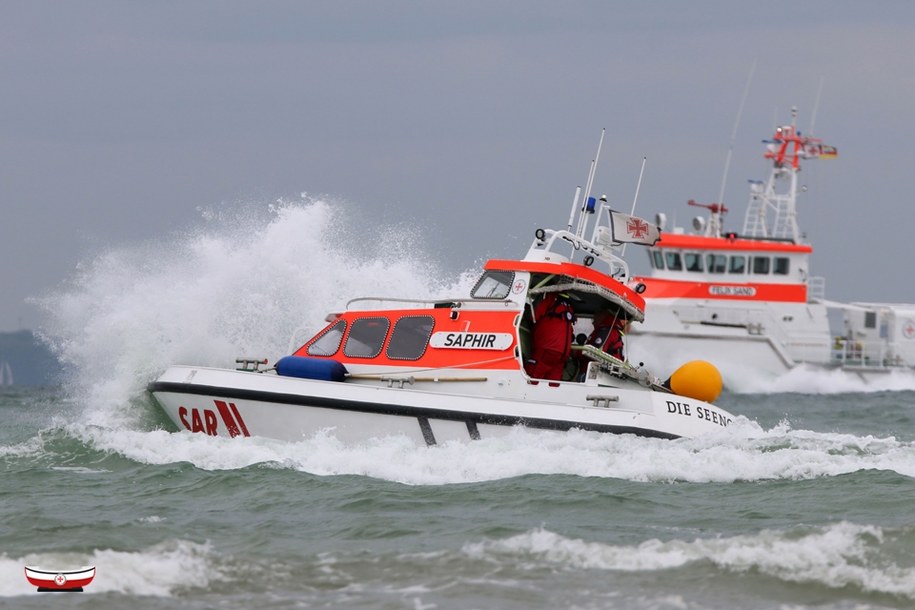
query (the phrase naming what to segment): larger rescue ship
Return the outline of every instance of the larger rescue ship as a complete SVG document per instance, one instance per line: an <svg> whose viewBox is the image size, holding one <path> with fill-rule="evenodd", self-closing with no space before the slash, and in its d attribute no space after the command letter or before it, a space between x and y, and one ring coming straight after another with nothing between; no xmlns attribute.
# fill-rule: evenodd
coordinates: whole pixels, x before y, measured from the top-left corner
<svg viewBox="0 0 915 610"><path fill-rule="evenodd" d="M653 244L659 229L644 220L612 211L604 199L590 197L596 157L585 189L577 188L566 228L537 230L526 254L522 259L488 261L469 294L429 301L399 297L359 297L328 316L326 326L297 350L266 369L263 359L241 359L241 371L175 364L149 385L149 391L179 429L216 436L263 436L296 441L327 430L345 442L399 434L429 445L455 440L470 440L505 434L516 426L560 432L573 429L674 439L724 430L735 416L712 404L721 390L721 377L714 367L701 361L687 363L663 381L640 365L635 366L591 345L576 345L568 367L559 378L535 378L525 368L535 350L536 304L558 294L572 307L579 329L587 331L590 321L602 311L638 324L644 319L643 286L632 280L627 263L619 256L624 243Z"/></svg>
<svg viewBox="0 0 915 610"><path fill-rule="evenodd" d="M645 285L649 320L633 330L629 342L635 358L663 354L676 358L703 357L717 365L728 382L744 374L782 375L799 366L846 370L870 380L894 371L911 374L915 365L915 305L867 302L839 303L825 299L825 278L810 275L812 248L799 229L797 207L800 162L837 157L837 149L797 130L795 108L791 124L779 127L771 139L765 141L765 157L772 165L767 181L753 181L742 231L726 231L723 220L729 210L723 203L699 204L691 200L688 205L704 208L708 215L694 218L692 233L677 227L665 231L662 239L648 250L651 274L637 279ZM658 214L657 223L665 226L666 218Z"/></svg>

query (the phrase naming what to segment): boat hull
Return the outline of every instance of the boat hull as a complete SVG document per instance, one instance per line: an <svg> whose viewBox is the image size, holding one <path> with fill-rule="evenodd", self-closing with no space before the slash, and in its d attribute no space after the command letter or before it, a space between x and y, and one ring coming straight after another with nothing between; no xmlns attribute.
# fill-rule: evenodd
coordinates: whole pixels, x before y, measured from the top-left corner
<svg viewBox="0 0 915 610"><path fill-rule="evenodd" d="M718 303L654 300L649 302L651 322L633 328L626 341L627 356L632 362L649 361L659 368L674 368L678 362L701 358L719 368L727 386L734 388L745 387L748 380L770 381L800 367L811 370L828 371L838 370L869 383L885 380L888 375L915 376L909 353L902 350L909 345L901 330L895 340L873 336L869 342L847 342L842 337L839 344L827 325L827 306L814 302L803 306L792 304L754 304L723 302ZM893 327L881 320L869 330L836 305L837 313L846 315L845 327L854 330L857 336L863 337L865 332L878 333L880 328ZM875 309L883 317L896 312L884 305L885 312ZM864 308L859 306L851 309L852 313Z"/></svg>
<svg viewBox="0 0 915 610"><path fill-rule="evenodd" d="M531 384L509 378L487 383L461 382L459 394L451 384L431 382L420 388L361 383L320 381L280 377L275 375L196 367L174 366L148 387L152 395L179 429L216 436L261 436L296 442L327 430L343 442L359 442L382 436L405 436L420 444L432 445L454 440L467 441L506 434L515 426L563 432L573 429L664 438L692 437L728 426L734 416L709 403L641 388L622 388L576 383Z"/></svg>

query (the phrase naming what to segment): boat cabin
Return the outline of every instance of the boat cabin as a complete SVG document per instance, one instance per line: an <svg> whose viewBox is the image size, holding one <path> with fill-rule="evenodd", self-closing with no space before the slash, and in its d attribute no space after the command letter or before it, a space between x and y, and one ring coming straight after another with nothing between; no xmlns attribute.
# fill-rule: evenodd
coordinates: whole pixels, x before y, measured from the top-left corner
<svg viewBox="0 0 915 610"><path fill-rule="evenodd" d="M292 354L309 358L330 359L345 365L350 377L387 371L448 371L450 376L471 378L482 370L524 371L524 363L530 355L534 305L548 293L561 293L571 304L580 325L575 330L586 329L596 313L608 310L616 316L635 321L643 321L645 302L640 295L623 281L594 268L595 256L591 255L587 265L548 252L545 235L537 239L524 260L490 260L468 296L429 301L381 297L364 297L350 301L343 312L328 315L328 325ZM577 375L570 372L568 381Z"/></svg>
<svg viewBox="0 0 915 610"><path fill-rule="evenodd" d="M642 279L648 287L648 295L653 298L751 298L768 300L806 302L812 295L808 294L808 263L812 248L808 245L775 240L749 239L734 237L728 239L676 233L665 233L660 241L648 250L652 277Z"/></svg>

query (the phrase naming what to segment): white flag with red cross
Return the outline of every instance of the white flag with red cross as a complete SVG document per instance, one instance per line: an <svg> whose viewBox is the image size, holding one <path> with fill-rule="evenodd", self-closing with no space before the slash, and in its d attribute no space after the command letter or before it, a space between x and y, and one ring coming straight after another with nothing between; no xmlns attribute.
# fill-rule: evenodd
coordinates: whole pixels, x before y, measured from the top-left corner
<svg viewBox="0 0 915 610"><path fill-rule="evenodd" d="M660 239L660 228L657 226L641 218L610 210L612 232L614 241L620 243L635 243L652 246Z"/></svg>

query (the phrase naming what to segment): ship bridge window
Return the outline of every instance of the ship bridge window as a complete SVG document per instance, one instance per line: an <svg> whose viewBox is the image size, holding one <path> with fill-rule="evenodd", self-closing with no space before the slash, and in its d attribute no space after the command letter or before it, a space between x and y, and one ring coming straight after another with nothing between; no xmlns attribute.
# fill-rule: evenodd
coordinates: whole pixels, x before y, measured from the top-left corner
<svg viewBox="0 0 915 610"><path fill-rule="evenodd" d="M773 274L786 275L789 273L790 265L790 259L787 257L774 257L774 263Z"/></svg>
<svg viewBox="0 0 915 610"><path fill-rule="evenodd" d="M679 271L683 269L682 261L680 253L676 252L667 252L666 255L667 268L670 270Z"/></svg>
<svg viewBox="0 0 915 610"><path fill-rule="evenodd" d="M664 260L662 252L658 250L650 250L650 258L654 267L662 270L664 269Z"/></svg>
<svg viewBox="0 0 915 610"><path fill-rule="evenodd" d="M864 324L865 328L872 329L876 329L877 315L875 311L866 311L864 318Z"/></svg>
<svg viewBox="0 0 915 610"><path fill-rule="evenodd" d="M702 258L700 254L696 253L689 252L684 255L687 270L693 272L703 272Z"/></svg>
<svg viewBox="0 0 915 610"><path fill-rule="evenodd" d="M430 316L407 316L396 320L386 352L388 358L400 360L417 360L425 353L434 324L434 318Z"/></svg>
<svg viewBox="0 0 915 610"><path fill-rule="evenodd" d="M343 354L350 357L375 358L381 351L390 323L388 319L383 317L367 317L358 319L353 322L344 347Z"/></svg>
<svg viewBox="0 0 915 610"><path fill-rule="evenodd" d="M337 352L340 346L341 341L346 328L346 322L341 318L325 329L322 334L309 345L307 349L307 354L313 356L331 356Z"/></svg>
<svg viewBox="0 0 915 610"><path fill-rule="evenodd" d="M770 265L771 259L768 257L753 256L752 259L752 273L757 274L768 274L770 269Z"/></svg>
<svg viewBox="0 0 915 610"><path fill-rule="evenodd" d="M709 254L706 258L706 262L707 270L711 273L725 273L727 259L725 255L717 254Z"/></svg>
<svg viewBox="0 0 915 610"><path fill-rule="evenodd" d="M509 271L486 271L481 277L471 291L471 297L475 299L503 299L507 298L514 279L514 273Z"/></svg>
<svg viewBox="0 0 915 610"><path fill-rule="evenodd" d="M730 256L728 272L732 274L744 274L746 271L746 260L745 256L740 255Z"/></svg>

